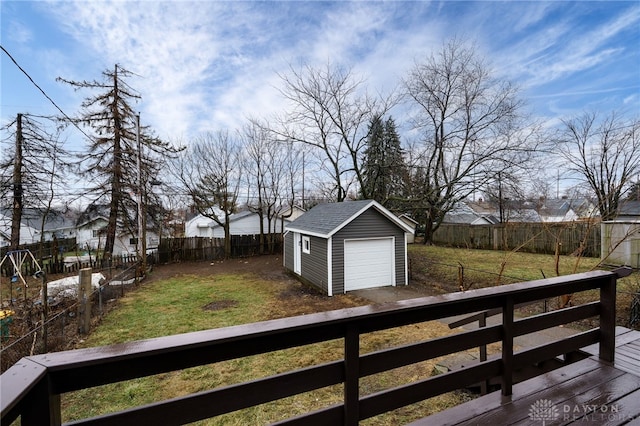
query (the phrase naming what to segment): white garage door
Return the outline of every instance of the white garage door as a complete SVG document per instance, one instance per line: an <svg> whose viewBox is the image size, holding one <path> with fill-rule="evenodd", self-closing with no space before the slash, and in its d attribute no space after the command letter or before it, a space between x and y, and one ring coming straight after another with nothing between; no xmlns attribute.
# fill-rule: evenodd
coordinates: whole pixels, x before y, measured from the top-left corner
<svg viewBox="0 0 640 426"><path fill-rule="evenodd" d="M352 240L345 240L345 270L344 274L345 284L345 291L385 286L389 286L394 284L394 261L393 238L384 238L380 239Z"/></svg>

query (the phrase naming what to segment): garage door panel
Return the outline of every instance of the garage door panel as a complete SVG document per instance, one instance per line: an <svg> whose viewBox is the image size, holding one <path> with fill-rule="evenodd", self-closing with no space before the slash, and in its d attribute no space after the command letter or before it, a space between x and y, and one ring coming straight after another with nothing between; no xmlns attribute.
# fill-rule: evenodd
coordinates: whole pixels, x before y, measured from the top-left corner
<svg viewBox="0 0 640 426"><path fill-rule="evenodd" d="M345 291L376 287L393 285L393 238L387 238L383 239L355 240L349 240L345 241Z"/></svg>

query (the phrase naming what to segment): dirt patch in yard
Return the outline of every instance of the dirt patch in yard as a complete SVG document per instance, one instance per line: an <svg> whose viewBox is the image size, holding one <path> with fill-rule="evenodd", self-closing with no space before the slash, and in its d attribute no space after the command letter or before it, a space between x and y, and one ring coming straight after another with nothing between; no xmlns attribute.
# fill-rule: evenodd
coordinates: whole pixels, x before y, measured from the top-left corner
<svg viewBox="0 0 640 426"><path fill-rule="evenodd" d="M214 311L222 310L225 309L237 306L238 302L234 300L224 299L226 300L221 300L212 302L208 304L203 307L203 310Z"/></svg>

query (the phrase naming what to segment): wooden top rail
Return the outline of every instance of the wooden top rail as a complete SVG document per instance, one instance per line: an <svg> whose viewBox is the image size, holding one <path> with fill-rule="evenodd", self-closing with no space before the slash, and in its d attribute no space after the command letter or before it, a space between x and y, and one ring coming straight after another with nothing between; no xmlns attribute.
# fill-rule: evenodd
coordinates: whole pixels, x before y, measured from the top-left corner
<svg viewBox="0 0 640 426"><path fill-rule="evenodd" d="M620 272L594 271L580 274L384 304L345 309L100 347L25 357L0 376L1 424L9 424L20 415L22 426L61 423L60 394L81 389L334 339L344 339L345 356L342 360L212 390L77 422L84 424L123 424L146 423L179 424L196 421L335 384L343 383L345 390L344 403L284 421L291 424L356 424L361 420L440 394L497 376L502 376L502 393L510 394L514 368L554 357L593 343L600 343L600 358L613 361L615 333L615 284ZM421 322L498 308L503 312L503 324L431 340L360 355L360 334ZM502 357L461 370L429 378L371 395L359 396L358 381L361 377L468 349L502 340ZM592 316L600 316L600 327L563 340L513 354L513 337ZM600 289L600 301L515 321L513 315L514 305L593 289Z"/></svg>

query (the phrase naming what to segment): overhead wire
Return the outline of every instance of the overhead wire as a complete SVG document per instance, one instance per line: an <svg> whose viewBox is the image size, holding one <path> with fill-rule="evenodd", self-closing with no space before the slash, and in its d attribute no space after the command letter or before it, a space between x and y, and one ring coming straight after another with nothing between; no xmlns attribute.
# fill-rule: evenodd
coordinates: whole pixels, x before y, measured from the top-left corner
<svg viewBox="0 0 640 426"><path fill-rule="evenodd" d="M4 46L0 45L0 49L5 53L18 68L29 80L51 103L67 120L85 136L90 140L93 140L93 137L89 135L82 129L78 125L73 119L66 114L46 92L42 89L26 71L22 68L11 54L6 50Z"/></svg>

